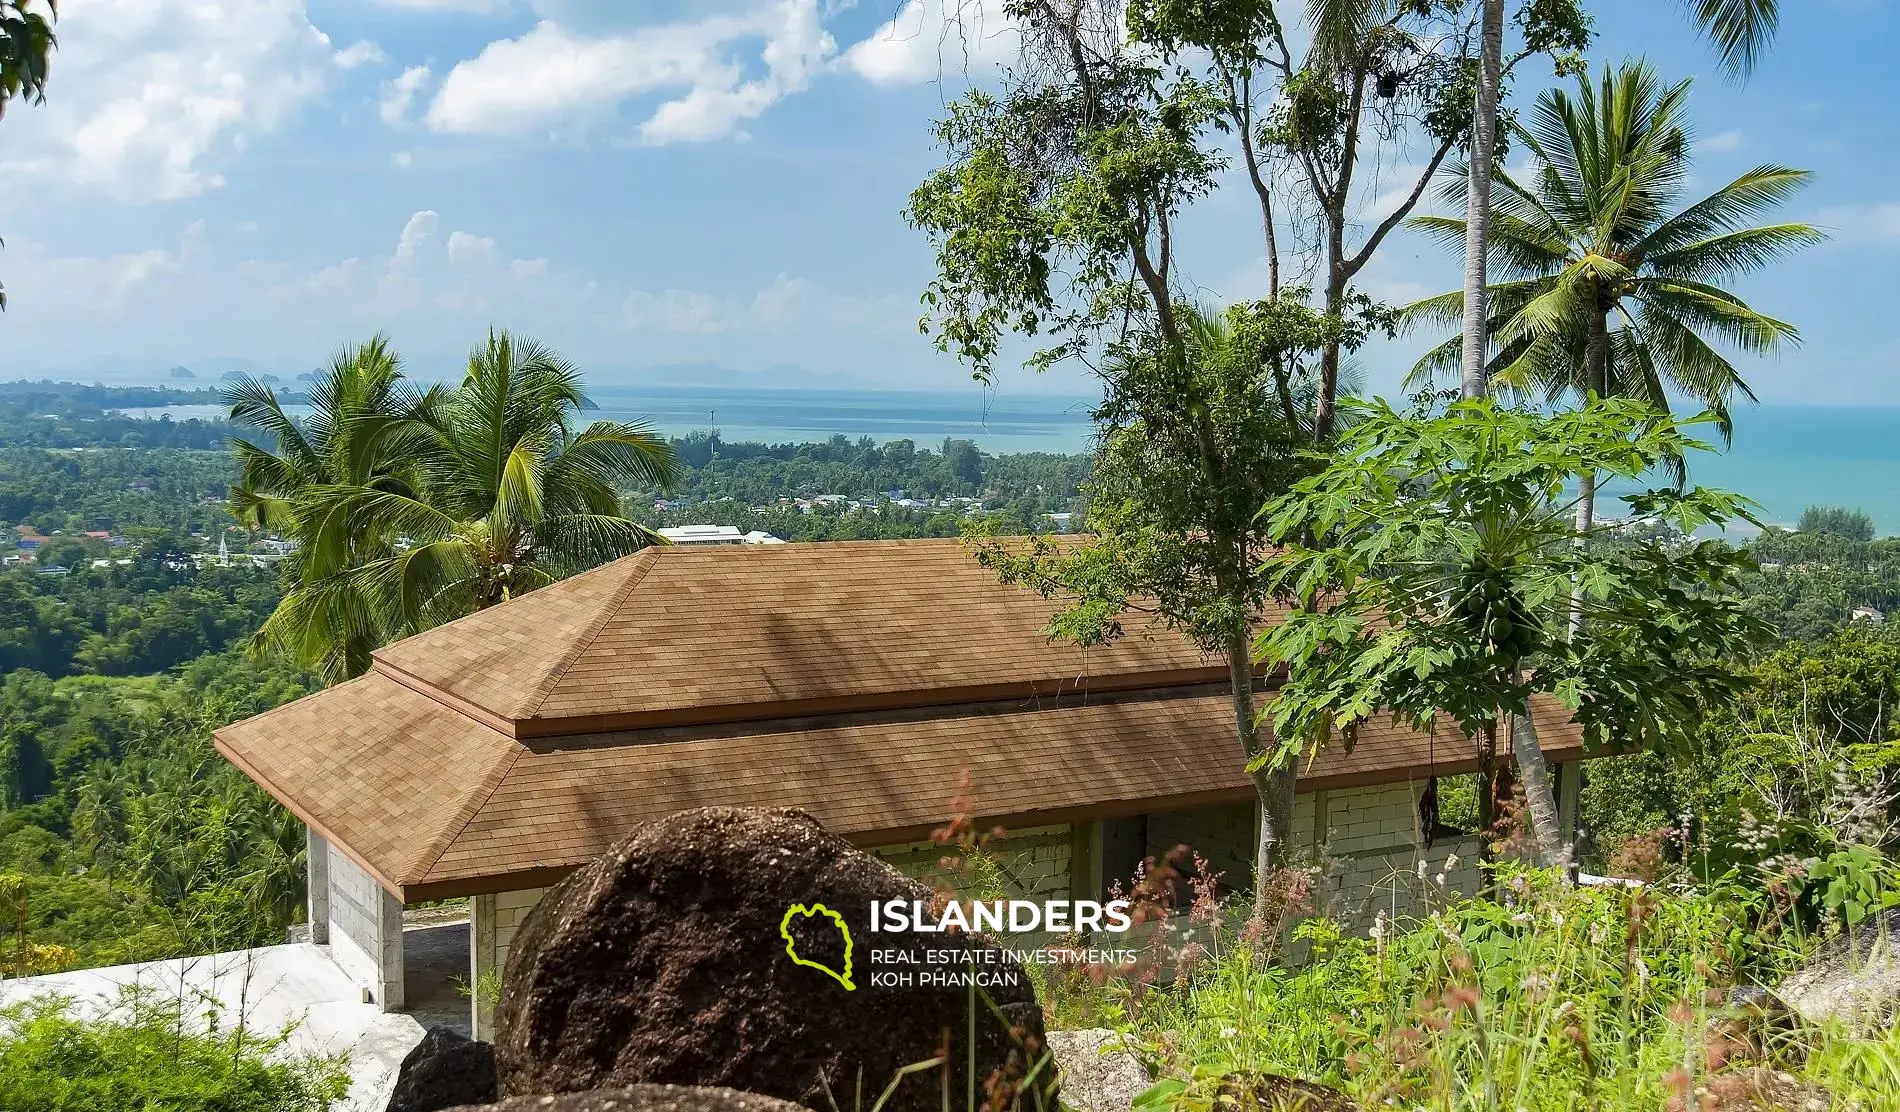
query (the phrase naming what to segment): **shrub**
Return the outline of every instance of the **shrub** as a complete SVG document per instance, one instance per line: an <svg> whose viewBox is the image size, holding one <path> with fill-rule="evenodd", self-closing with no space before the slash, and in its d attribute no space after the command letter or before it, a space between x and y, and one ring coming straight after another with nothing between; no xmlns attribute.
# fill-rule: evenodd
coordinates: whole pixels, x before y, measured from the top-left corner
<svg viewBox="0 0 1900 1112"><path fill-rule="evenodd" d="M147 993L129 992L106 1016L84 1017L63 997L40 997L0 1009L0 1112L325 1112L347 1092L348 1082L340 1060L282 1055L289 1031L267 1036L238 1029L196 1028L185 1008Z"/></svg>

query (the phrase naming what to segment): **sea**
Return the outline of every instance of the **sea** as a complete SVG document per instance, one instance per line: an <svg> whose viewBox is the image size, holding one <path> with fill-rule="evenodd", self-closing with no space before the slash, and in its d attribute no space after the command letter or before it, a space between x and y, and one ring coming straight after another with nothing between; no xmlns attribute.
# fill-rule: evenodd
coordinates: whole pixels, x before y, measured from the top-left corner
<svg viewBox="0 0 1900 1112"><path fill-rule="evenodd" d="M645 421L670 436L717 428L722 441L775 443L823 440L835 435L884 441L903 438L933 449L947 438L967 438L989 453L1088 451L1091 444L1090 397L980 390L909 391L649 385L600 387L589 391L602 418ZM1732 443L1691 459L1690 481L1742 493L1760 504L1759 516L1768 524L1792 524L1810 504L1840 505L1867 512L1883 535L1900 535L1900 407L1837 407L1766 404L1737 411ZM216 406L173 406L139 413L208 417L220 414ZM1704 426L1700 439L1715 440L1713 429ZM1601 512L1616 517L1617 506L1606 505Z"/></svg>

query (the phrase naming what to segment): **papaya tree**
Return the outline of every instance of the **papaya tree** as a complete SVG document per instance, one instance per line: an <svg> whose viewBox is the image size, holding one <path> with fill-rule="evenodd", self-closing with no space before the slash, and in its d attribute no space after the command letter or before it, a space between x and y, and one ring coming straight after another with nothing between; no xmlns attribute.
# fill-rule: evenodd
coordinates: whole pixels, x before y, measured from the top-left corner
<svg viewBox="0 0 1900 1112"><path fill-rule="evenodd" d="M1459 401L1430 412L1406 416L1383 402L1348 407L1361 420L1341 437L1331 463L1264 509L1275 551L1266 561L1270 589L1292 603L1292 613L1257 638L1263 663L1287 668L1287 680L1264 714L1279 744L1257 762L1291 762L1337 740L1350 745L1362 723L1383 714L1426 732L1448 726L1478 744L1481 765L1494 751L1500 721L1527 718L1532 696L1552 696L1570 711L1594 750L1667 750L1692 745L1706 708L1735 698L1749 682L1742 662L1768 631L1744 606L1740 579L1752 566L1747 556L1720 540L1692 540L1697 529L1753 519L1747 499L1707 488L1649 490L1625 495L1634 520L1670 526L1674 542L1599 521L1579 545L1571 517L1581 475L1597 473L1632 487L1663 465L1704 447L1690 432L1711 417L1679 421L1634 400L1595 398L1580 409L1551 415L1503 407L1491 400ZM1541 846L1556 845L1557 819L1549 792L1526 791ZM1581 605L1589 621L1569 634L1571 606Z"/></svg>

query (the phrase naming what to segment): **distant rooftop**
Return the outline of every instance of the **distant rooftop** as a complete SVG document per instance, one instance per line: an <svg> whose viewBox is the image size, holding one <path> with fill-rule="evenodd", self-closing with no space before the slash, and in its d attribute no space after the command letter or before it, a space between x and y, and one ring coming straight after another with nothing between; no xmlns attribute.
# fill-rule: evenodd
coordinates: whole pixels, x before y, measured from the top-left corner
<svg viewBox="0 0 1900 1112"><path fill-rule="evenodd" d="M735 527L716 525L689 525L659 529L659 534L675 545L730 545L753 544L786 544L782 539L762 531L743 533Z"/></svg>

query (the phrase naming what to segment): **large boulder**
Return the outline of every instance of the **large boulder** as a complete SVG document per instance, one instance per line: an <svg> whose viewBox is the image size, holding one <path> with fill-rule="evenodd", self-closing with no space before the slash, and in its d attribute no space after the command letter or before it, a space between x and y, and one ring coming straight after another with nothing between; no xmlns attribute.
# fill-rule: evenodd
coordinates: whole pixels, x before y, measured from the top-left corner
<svg viewBox="0 0 1900 1112"><path fill-rule="evenodd" d="M971 946L990 1002L975 1000L976 1078L979 1089L1016 1083L1043 1057L1043 1025L1033 988L1021 967L985 936L871 932L872 903L931 901L931 890L825 831L807 812L706 808L655 821L554 886L534 908L513 940L496 1013L495 1047L503 1096L585 1091L642 1083L732 1087L826 1109L862 1090L867 1106L894 1083L886 1112L941 1112L944 1068L953 1094L965 1093L972 991L965 985L924 983L926 971L966 977L968 964L932 964L944 949ZM1045 1066L1035 1073L1053 1108L1054 1071ZM852 944L849 987L835 974L846 971L842 923ZM902 1072L948 1051L946 1066ZM821 904L838 918L792 912Z"/></svg>
<svg viewBox="0 0 1900 1112"><path fill-rule="evenodd" d="M668 1085L636 1085L620 1089L550 1095L512 1097L497 1104L459 1107L448 1112L811 1112L800 1105L756 1094L721 1088Z"/></svg>
<svg viewBox="0 0 1900 1112"><path fill-rule="evenodd" d="M1806 965L1783 981L1774 993L1805 1021L1816 1024L1838 1022L1865 1030L1883 1027L1900 1018L1900 908L1863 922L1856 930L1844 931L1822 945Z"/></svg>
<svg viewBox="0 0 1900 1112"><path fill-rule="evenodd" d="M446 1026L431 1026L403 1060L385 1112L434 1112L451 1107L493 1101L498 1095L493 1047L473 1040Z"/></svg>
<svg viewBox="0 0 1900 1112"><path fill-rule="evenodd" d="M1077 1112L1130 1112L1135 1100L1152 1085L1152 1078L1137 1054L1113 1030L1099 1028L1068 1031L1050 1031L1046 1038L1058 1069L1063 1105Z"/></svg>

